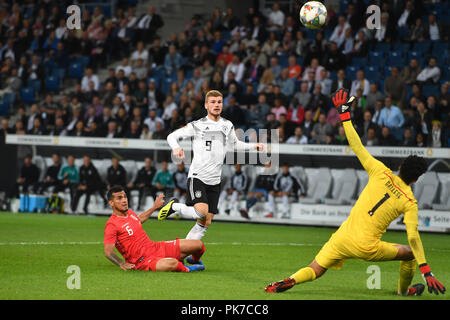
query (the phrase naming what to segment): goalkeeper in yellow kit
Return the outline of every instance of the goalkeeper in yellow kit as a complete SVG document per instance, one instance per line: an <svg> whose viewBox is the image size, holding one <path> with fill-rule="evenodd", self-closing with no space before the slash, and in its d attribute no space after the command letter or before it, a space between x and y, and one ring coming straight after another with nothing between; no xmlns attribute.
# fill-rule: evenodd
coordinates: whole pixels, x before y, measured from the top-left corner
<svg viewBox="0 0 450 320"><path fill-rule="evenodd" d="M423 284L410 285L414 275L417 263L428 287L430 293L444 293L446 289L433 275L426 261L422 244L418 231L418 210L417 203L409 185L417 180L428 169L425 159L415 156L409 156L401 163L398 177L381 162L372 157L364 147L350 120L350 105L357 102L354 96L347 100L348 92L341 88L332 97L333 103L338 109L349 144L352 149L369 175L369 181L351 211L350 215L322 248L310 265L299 270L288 278L270 284L265 288L266 292L282 292L291 288L295 285L316 279L323 275L328 268L340 269L346 259L354 258L369 261L383 261L400 260L400 277L398 285L398 295L421 295L425 288ZM409 246L385 242L380 239L390 223L403 213L405 222Z"/></svg>

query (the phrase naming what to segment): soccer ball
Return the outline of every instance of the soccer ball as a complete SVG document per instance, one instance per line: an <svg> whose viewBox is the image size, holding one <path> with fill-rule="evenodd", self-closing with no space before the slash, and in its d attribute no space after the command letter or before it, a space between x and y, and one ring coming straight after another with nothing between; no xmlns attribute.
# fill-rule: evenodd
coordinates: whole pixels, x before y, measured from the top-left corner
<svg viewBox="0 0 450 320"><path fill-rule="evenodd" d="M319 29L325 24L327 15L327 10L324 4L320 2L316 1L309 1L303 5L300 11L299 18L300 16L300 22L306 27L310 29Z"/></svg>

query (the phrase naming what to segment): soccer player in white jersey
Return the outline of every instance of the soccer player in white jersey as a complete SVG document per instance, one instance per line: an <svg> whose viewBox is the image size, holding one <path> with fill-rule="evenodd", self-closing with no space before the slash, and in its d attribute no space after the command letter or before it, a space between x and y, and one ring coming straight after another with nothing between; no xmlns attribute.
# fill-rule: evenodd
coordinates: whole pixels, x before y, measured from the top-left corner
<svg viewBox="0 0 450 320"><path fill-rule="evenodd" d="M186 204L178 203L175 198L161 208L157 219L163 220L176 211L183 217L196 218L197 222L187 235L185 239L202 239L215 214L219 212L217 207L219 198L222 167L227 151L227 145L239 150L249 150L266 151L266 146L261 143L246 143L238 140L232 122L221 117L223 106L223 96L218 90L210 90L205 97L205 107L208 116L192 122L168 135L167 140L175 157L180 159L184 158L184 152L178 144L178 140L193 138L193 159L188 172L187 199Z"/></svg>

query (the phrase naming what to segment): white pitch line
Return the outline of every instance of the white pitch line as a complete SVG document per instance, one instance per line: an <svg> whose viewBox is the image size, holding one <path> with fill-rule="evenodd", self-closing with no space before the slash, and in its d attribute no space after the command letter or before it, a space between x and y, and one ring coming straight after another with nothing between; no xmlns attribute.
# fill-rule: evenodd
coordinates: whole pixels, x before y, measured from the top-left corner
<svg viewBox="0 0 450 320"><path fill-rule="evenodd" d="M320 247L324 244L300 243L261 243L255 242L257 243L235 242L207 242L206 245L216 245L247 246L287 246L310 247ZM30 245L99 245L104 243L99 241L95 242L81 242L83 241L75 242L48 242L41 241L37 242L0 242L0 246L16 246L23 245L21 246ZM450 252L450 249L446 249L428 248L427 251L446 252Z"/></svg>

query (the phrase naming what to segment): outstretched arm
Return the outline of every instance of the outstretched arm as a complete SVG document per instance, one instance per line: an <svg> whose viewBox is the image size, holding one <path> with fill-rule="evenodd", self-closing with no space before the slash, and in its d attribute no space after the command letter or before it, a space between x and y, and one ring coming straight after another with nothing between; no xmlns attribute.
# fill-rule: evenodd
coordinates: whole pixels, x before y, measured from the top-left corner
<svg viewBox="0 0 450 320"><path fill-rule="evenodd" d="M332 99L334 104L338 110L346 135L350 147L356 155L364 168L368 173L370 177L374 172L379 170L383 171L387 169L383 163L375 159L367 150L363 145L358 135L351 122L351 116L350 109L352 104L356 104L357 102L356 98L352 96L347 100L348 93L345 89L340 89L334 94Z"/></svg>
<svg viewBox="0 0 450 320"><path fill-rule="evenodd" d="M138 216L140 220L141 224L148 220L148 219L152 214L154 212L162 206L164 202L164 194L161 194L155 199L154 204L151 208L146 211L139 214Z"/></svg>
<svg viewBox="0 0 450 320"><path fill-rule="evenodd" d="M181 128L176 130L167 136L167 141L172 150L174 155L178 158L184 158L184 153L180 146L178 142L180 139L184 139L192 137L195 135L195 130L192 123L188 123L187 125Z"/></svg>

